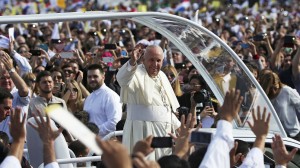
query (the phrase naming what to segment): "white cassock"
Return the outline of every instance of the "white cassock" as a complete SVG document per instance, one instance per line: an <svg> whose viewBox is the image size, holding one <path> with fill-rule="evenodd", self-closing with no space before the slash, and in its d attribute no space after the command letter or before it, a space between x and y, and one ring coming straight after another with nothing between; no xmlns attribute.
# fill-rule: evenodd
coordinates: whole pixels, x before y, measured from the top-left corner
<svg viewBox="0 0 300 168"><path fill-rule="evenodd" d="M123 143L131 153L136 142L145 138L150 135L157 137L167 136L176 129L180 127L180 122L177 118L171 111L171 108L174 112L179 106L179 104L172 88L165 74L161 70L155 79L151 78L146 71L144 65L132 66L128 62L123 65L117 74L116 78L121 87L121 102L127 104L127 117L123 134ZM172 150L171 148L160 148L151 153L147 159L156 160L162 156L171 154Z"/></svg>

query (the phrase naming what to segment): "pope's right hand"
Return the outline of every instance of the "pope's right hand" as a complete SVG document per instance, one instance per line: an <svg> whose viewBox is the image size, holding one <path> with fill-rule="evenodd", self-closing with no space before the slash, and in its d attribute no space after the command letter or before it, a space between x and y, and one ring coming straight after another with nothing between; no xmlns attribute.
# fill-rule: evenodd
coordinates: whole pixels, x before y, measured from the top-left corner
<svg viewBox="0 0 300 168"><path fill-rule="evenodd" d="M132 53L130 61L130 65L134 66L134 64L135 66L137 62L144 53L144 50L139 48L135 48Z"/></svg>

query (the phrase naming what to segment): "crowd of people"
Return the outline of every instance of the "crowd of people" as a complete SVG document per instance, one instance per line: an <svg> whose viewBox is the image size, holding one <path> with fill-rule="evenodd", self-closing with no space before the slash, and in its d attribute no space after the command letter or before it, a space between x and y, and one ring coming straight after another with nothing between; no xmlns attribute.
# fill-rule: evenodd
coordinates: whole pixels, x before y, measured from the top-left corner
<svg viewBox="0 0 300 168"><path fill-rule="evenodd" d="M69 146L79 158L88 155L88 149L76 139L66 130L52 131L49 120L44 108L53 104L58 104L71 113L96 134L103 137L117 130L123 130L123 136L110 141L96 140L103 151L102 162L94 163L99 167L200 167L264 167L263 156L266 136L269 129L270 114L262 107L253 110L252 98L253 86L247 84L236 70L236 62L232 57L222 56L222 69L211 76L225 98L223 105L219 103L201 75L184 54L179 51L169 40L154 30L126 19L118 20L74 21L59 23L49 22L45 23L11 24L0 25L0 133L3 163L0 167L16 167L18 161L24 167L30 167L30 163L22 156L26 134L25 126L27 118L34 117L37 124L29 123L39 134L44 146L44 165L51 167L58 167L55 158L53 142L61 132ZM164 1L152 2L148 4L149 10L172 13L193 20L214 33L232 48L253 74L269 98L288 137L300 141L300 26L300 8L295 0L283 1L233 1L188 1L168 3ZM1 15L100 10L117 11L145 11L148 2L135 2L130 5L120 4L116 6L100 5L98 1L77 1L62 3L29 1L25 3L17 1L4 2ZM252 114L253 123L247 122L256 137L251 149L241 152L236 149L248 145L245 141L234 142L231 123L239 116L238 121L242 120L240 111ZM286 166L296 153L297 149L287 152L280 136L275 134L272 146L275 165ZM216 128L216 132L210 143L191 150L189 140L192 131L196 131L199 127L208 128ZM153 137L171 137L175 143L174 148L152 148L151 144ZM195 19L196 10L199 10L198 19Z"/></svg>

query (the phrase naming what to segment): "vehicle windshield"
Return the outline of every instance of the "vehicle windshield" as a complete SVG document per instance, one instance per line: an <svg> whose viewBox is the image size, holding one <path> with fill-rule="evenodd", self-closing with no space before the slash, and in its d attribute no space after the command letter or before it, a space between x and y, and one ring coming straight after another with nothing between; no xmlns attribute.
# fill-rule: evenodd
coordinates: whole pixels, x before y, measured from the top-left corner
<svg viewBox="0 0 300 168"><path fill-rule="evenodd" d="M284 131L280 122L274 110L267 97L263 96L261 88L256 87L258 84L254 77L250 78L251 73L235 53L228 48L225 43L223 43L215 36L207 30L190 22L190 24L180 20L155 17L141 17L137 18L134 18L134 20L146 25L166 36L193 64L201 74L216 97L221 104L223 103L224 94L231 88L235 88L240 90L241 94L244 98L239 115L235 120L235 128L240 129L249 129L247 122L248 121L252 122L251 109L258 107L256 106L266 107L269 112L273 113L271 118L270 127L271 132L280 134L284 136Z"/></svg>

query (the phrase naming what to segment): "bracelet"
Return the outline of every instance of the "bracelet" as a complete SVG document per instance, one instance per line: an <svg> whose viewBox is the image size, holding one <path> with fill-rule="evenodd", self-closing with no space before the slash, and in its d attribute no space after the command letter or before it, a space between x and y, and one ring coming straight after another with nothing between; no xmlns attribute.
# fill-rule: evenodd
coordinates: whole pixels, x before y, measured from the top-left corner
<svg viewBox="0 0 300 168"><path fill-rule="evenodd" d="M10 74L16 72L15 68L10 68L12 69L8 70L9 75Z"/></svg>

